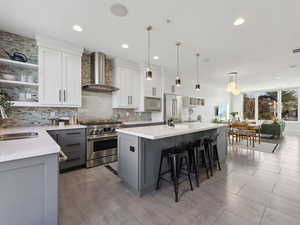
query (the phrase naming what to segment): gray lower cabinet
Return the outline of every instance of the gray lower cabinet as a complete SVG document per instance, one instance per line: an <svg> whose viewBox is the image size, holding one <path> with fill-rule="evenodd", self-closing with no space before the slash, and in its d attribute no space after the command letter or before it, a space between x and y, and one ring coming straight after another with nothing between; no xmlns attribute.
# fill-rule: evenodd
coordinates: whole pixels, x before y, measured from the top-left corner
<svg viewBox="0 0 300 225"><path fill-rule="evenodd" d="M126 184L127 184L129 189L137 194L139 194L135 191L138 190L139 182L139 146L138 148L139 141L139 137L135 136L126 135L126 138L122 138L123 136L122 134L121 138L118 138L118 146L122 146L122 151L118 151L119 155L118 154L119 159L123 159L118 161L118 165L119 169L118 168L120 179L126 180Z"/></svg>
<svg viewBox="0 0 300 225"><path fill-rule="evenodd" d="M64 170L74 168L72 167L84 166L86 161L86 129L69 129L65 130L57 130L47 131L50 135L59 145L68 158L66 161L64 161L60 162L60 170Z"/></svg>
<svg viewBox="0 0 300 225"><path fill-rule="evenodd" d="M120 133L118 137L118 151L119 157L118 161L119 165L118 172L122 181L131 191L139 196L141 196L155 190L158 175L161 153L164 149L177 146L183 143L192 142L201 138L209 136L214 133L218 132L219 133L217 145L218 145L218 150L220 161L225 162L227 153L227 129L225 126L224 128L212 129L205 131L198 132L170 137L155 140L151 140L144 138L127 134ZM166 169L167 164L163 163L163 169Z"/></svg>
<svg viewBox="0 0 300 225"><path fill-rule="evenodd" d="M0 163L0 224L7 225L58 225L58 153L44 156L23 159Z"/></svg>

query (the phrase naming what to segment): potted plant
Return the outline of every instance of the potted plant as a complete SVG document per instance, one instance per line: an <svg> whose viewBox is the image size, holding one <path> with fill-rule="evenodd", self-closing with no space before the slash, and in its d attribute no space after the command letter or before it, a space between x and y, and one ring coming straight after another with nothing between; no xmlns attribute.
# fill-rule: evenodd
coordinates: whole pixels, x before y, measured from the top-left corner
<svg viewBox="0 0 300 225"><path fill-rule="evenodd" d="M9 115L11 108L13 104L12 102L11 104L11 100L7 93L3 90L0 90L0 105L2 110L2 114L9 114L7 115ZM2 119L0 119L0 125L1 127L5 127L9 126L10 120L6 118ZM6 115L5 116L3 115L5 117Z"/></svg>

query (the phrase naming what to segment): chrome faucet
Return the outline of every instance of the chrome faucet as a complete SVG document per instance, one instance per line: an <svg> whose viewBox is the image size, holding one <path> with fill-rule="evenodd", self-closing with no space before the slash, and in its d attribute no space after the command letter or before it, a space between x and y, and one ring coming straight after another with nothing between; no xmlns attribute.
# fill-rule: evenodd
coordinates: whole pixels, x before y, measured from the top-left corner
<svg viewBox="0 0 300 225"><path fill-rule="evenodd" d="M8 117L3 106L1 104L0 107L0 120L4 120L9 118Z"/></svg>

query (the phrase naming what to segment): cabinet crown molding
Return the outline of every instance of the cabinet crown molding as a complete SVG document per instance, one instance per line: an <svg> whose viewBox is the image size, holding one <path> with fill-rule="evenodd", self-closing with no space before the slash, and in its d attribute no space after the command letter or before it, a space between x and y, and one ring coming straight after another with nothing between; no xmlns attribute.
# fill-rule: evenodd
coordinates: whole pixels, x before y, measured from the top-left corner
<svg viewBox="0 0 300 225"><path fill-rule="evenodd" d="M43 47L50 48L67 52L73 54L81 56L83 52L83 47L78 46L75 44L68 42L55 39L48 36L37 34L35 37L37 44L39 47Z"/></svg>

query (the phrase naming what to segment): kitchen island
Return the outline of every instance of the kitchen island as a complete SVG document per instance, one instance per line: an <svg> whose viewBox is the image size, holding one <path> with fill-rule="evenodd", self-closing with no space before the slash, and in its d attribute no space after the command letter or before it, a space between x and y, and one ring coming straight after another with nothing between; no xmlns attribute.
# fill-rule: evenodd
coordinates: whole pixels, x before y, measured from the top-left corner
<svg viewBox="0 0 300 225"><path fill-rule="evenodd" d="M224 162L226 158L227 148L227 124L202 123L196 122L194 123L188 123L176 124L175 127L169 127L165 125L118 129L118 158L119 164L118 173L124 184L134 193L139 196L146 194L155 190L158 175L159 165L162 150L168 148L176 146L182 143L190 142L217 132L219 133L218 142L218 151L221 162Z"/></svg>

